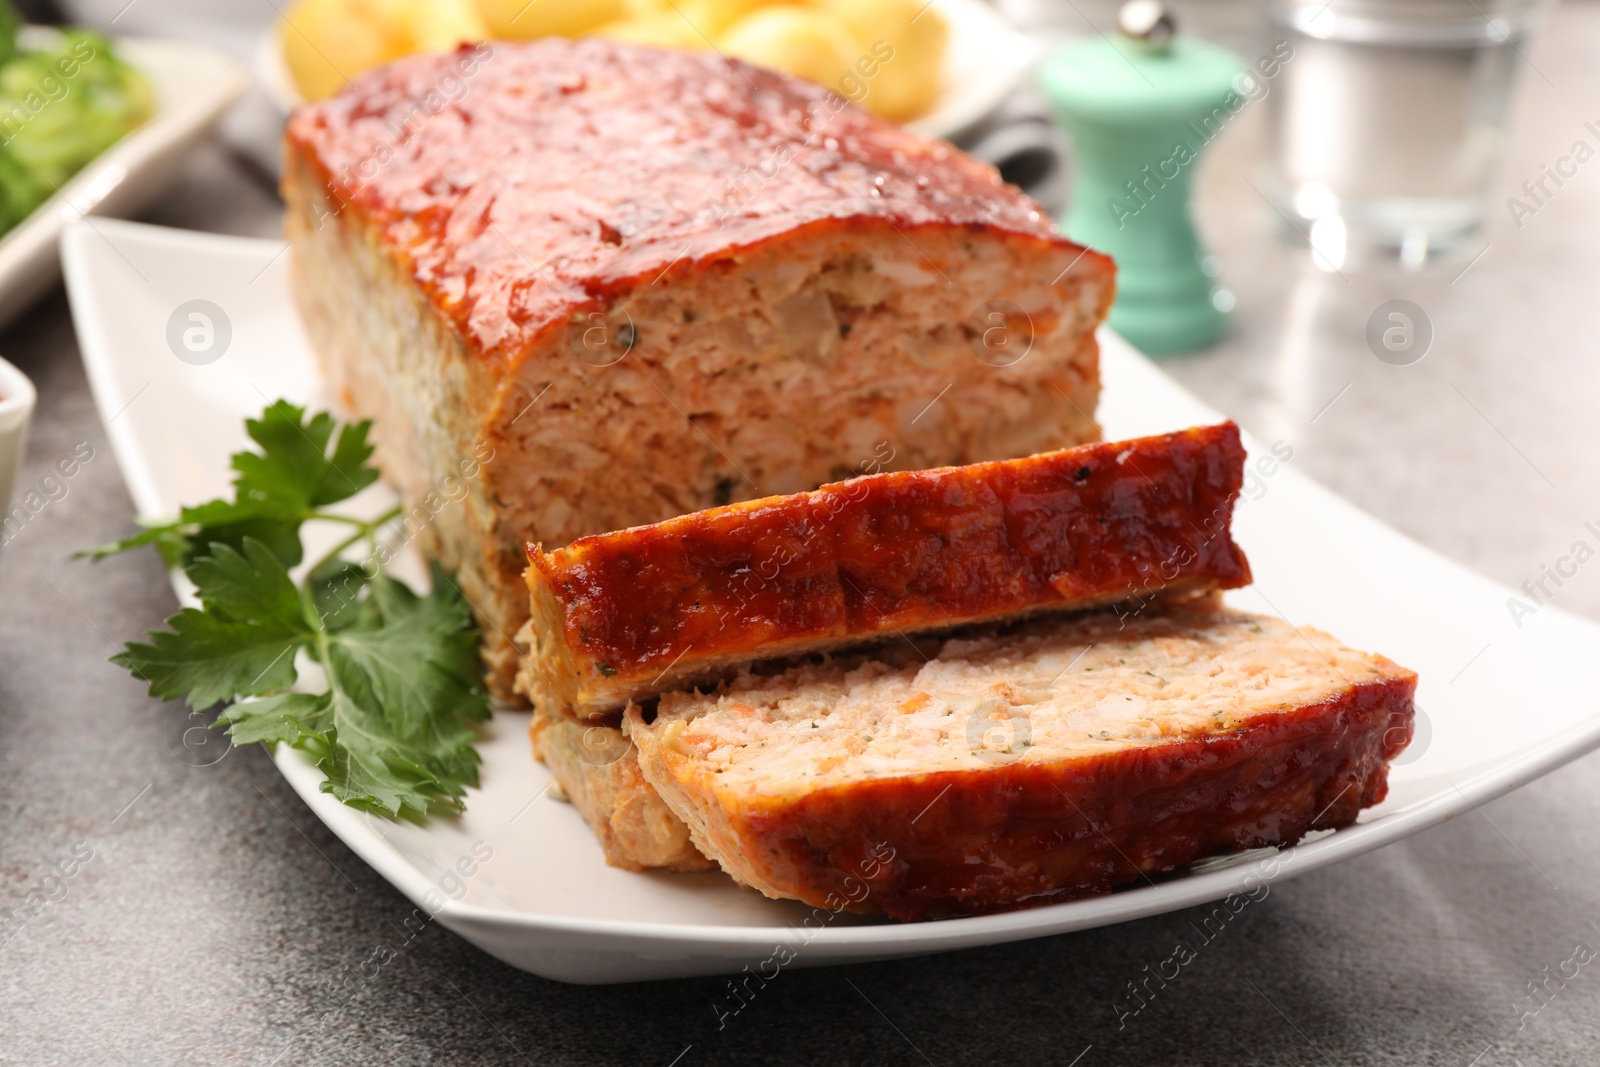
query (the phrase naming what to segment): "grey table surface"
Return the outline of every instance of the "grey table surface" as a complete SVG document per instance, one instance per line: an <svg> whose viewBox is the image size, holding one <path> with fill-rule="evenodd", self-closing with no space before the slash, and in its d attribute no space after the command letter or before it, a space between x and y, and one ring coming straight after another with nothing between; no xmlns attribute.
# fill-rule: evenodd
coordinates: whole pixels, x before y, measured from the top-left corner
<svg viewBox="0 0 1600 1067"><path fill-rule="evenodd" d="M85 443L94 456L0 556L0 914L24 914L0 942L0 1062L26 1064L750 1063L1369 1064L1592 1064L1600 1061L1600 970L1547 984L1561 963L1600 944L1600 755L1590 756L1474 813L1367 856L1282 884L1245 912L1135 1016L1120 1019L1114 1003L1183 937L1194 915L1180 912L1100 930L908 961L786 972L721 1031L711 1008L723 985L713 978L607 988L569 987L514 971L434 926L370 980L354 978L411 907L310 815L261 751L240 750L203 769L180 759L185 718L105 660L119 642L161 623L174 601L154 555L128 555L91 568L66 554L129 532L132 508L86 387L64 298L58 292L0 338L0 349L36 379L41 404L21 487ZM1261 437L1293 444L1295 465L1416 539L1511 586L1537 575L1600 517L1600 350L1593 313L1600 286L1600 169L1586 169L1520 229L1497 207L1481 240L1414 275L1370 262L1321 272L1297 242L1283 239L1250 180L1263 161L1261 116L1247 110L1216 146L1201 178L1196 212L1239 300L1230 337L1213 351L1166 364L1186 385ZM1600 120L1600 6L1566 4L1527 53L1502 198ZM269 235L279 226L276 198L237 158L213 144L201 150L149 221L209 231ZM1409 368L1379 363L1362 340L1370 311L1392 297L1421 304L1437 331L1431 353ZM1600 619L1600 568L1583 569L1558 590L1559 606ZM74 878L45 880L76 856ZM24 902L49 890L37 915Z"/></svg>

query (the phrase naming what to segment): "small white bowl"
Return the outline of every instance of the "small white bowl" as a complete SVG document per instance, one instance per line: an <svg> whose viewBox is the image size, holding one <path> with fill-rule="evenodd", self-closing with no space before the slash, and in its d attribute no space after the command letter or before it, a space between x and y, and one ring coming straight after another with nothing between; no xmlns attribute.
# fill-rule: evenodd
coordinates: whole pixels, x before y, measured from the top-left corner
<svg viewBox="0 0 1600 1067"><path fill-rule="evenodd" d="M36 390L31 381L11 363L0 358L0 520L9 509L14 480L21 463L27 433L37 398Z"/></svg>

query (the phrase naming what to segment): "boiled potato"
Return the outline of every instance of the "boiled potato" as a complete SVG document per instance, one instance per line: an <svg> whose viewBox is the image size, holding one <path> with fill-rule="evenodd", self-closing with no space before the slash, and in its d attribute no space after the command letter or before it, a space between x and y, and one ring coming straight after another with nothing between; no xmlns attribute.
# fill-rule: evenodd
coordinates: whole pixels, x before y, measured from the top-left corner
<svg viewBox="0 0 1600 1067"><path fill-rule="evenodd" d="M400 32L407 38L410 46L406 52L442 52L452 50L461 43L485 40L490 36L488 25L477 10L474 0L387 0Z"/></svg>
<svg viewBox="0 0 1600 1067"><path fill-rule="evenodd" d="M595 31L596 35L623 42L671 49L696 50L708 47L707 40L677 13L669 10L638 15L607 24Z"/></svg>
<svg viewBox="0 0 1600 1067"><path fill-rule="evenodd" d="M485 39L488 30L470 0L300 0L286 11L278 29L285 62L300 94L308 100L322 99L337 93L356 74L414 52L449 50L461 42Z"/></svg>
<svg viewBox="0 0 1600 1067"><path fill-rule="evenodd" d="M735 23L717 42L723 52L760 66L789 73L821 85L837 88L841 80L853 67L861 51L857 42L839 19L827 11L791 5L779 5L758 10Z"/></svg>
<svg viewBox="0 0 1600 1067"><path fill-rule="evenodd" d="M368 9L371 5L353 3L348 0L301 0L287 10L277 29L285 62L300 94L308 100L319 100L334 95L345 85L347 78L397 57L397 44L381 24L375 25Z"/></svg>
<svg viewBox="0 0 1600 1067"><path fill-rule="evenodd" d="M768 5L769 0L673 0L683 17L708 39L716 39L736 23L757 10Z"/></svg>
<svg viewBox="0 0 1600 1067"><path fill-rule="evenodd" d="M494 36L499 38L528 39L555 35L577 37L594 31L603 25L622 19L629 14L627 0L476 0L477 8Z"/></svg>
<svg viewBox="0 0 1600 1067"><path fill-rule="evenodd" d="M883 41L894 51L891 57L881 62L874 76L862 78L866 93L858 101L879 115L898 121L913 119L930 109L939 95L948 28L943 18L922 0L812 0L819 8L832 12L846 26L865 52L878 53L874 46Z"/></svg>

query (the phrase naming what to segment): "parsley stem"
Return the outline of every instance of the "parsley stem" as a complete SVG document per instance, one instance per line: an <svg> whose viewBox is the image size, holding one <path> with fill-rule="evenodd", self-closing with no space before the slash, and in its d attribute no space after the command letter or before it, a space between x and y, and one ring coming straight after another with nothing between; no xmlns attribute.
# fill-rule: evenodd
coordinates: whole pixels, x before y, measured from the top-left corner
<svg viewBox="0 0 1600 1067"><path fill-rule="evenodd" d="M297 587L296 592L302 608L302 615L313 630L315 635L314 641L317 646L319 662L327 664L321 654L327 652L327 633L321 614L317 611L309 584L302 584Z"/></svg>
<svg viewBox="0 0 1600 1067"><path fill-rule="evenodd" d="M377 530L403 513L403 506L398 504L372 520L354 519L350 517L319 512L311 512L309 517L340 522L358 527L353 533L335 546L312 566L308 573L314 573L337 558L347 549L363 539L374 540Z"/></svg>
<svg viewBox="0 0 1600 1067"><path fill-rule="evenodd" d="M364 529L358 529L331 549L313 565L307 573L314 574L336 559L348 548L368 535L368 531Z"/></svg>
<svg viewBox="0 0 1600 1067"><path fill-rule="evenodd" d="M318 510L309 511L306 515L306 519L311 519L335 522L361 527L362 529L377 528L401 514L403 510L403 505L396 505L374 520L366 520L350 516Z"/></svg>

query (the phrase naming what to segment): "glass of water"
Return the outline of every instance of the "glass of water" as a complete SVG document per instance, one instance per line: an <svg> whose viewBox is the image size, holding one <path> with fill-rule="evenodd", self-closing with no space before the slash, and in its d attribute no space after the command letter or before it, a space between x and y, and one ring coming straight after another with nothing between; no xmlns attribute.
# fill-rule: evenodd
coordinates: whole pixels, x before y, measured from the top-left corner
<svg viewBox="0 0 1600 1067"><path fill-rule="evenodd" d="M1523 70L1532 70L1525 52L1527 36L1548 5L1546 0L1268 0L1273 31L1293 48L1268 99L1272 149L1276 164L1273 196L1280 211L1311 237L1314 254L1335 268L1342 264L1346 241L1360 238L1397 251L1404 262L1418 264L1432 251L1458 244L1480 227L1494 170L1503 153L1512 84Z"/></svg>

